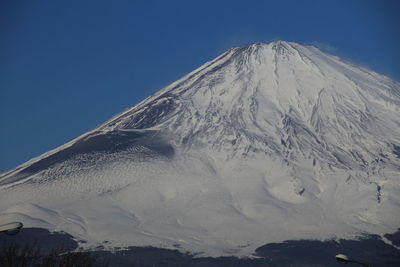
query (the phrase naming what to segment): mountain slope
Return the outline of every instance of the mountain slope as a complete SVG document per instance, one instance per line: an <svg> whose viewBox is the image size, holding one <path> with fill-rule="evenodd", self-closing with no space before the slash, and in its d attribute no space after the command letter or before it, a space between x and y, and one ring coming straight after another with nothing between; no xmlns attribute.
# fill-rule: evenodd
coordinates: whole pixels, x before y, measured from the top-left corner
<svg viewBox="0 0 400 267"><path fill-rule="evenodd" d="M248 255L258 246L287 239L349 237L365 232L381 234L395 230L399 224L400 124L400 84L367 69L360 68L333 56L325 54L314 47L278 41L268 44L255 44L231 49L131 108L117 115L95 129L56 149L26 163L0 176L0 214L5 218L22 220L29 225L64 230L88 242L85 246L93 246L105 241L110 246L149 245L180 248L212 255Z"/></svg>

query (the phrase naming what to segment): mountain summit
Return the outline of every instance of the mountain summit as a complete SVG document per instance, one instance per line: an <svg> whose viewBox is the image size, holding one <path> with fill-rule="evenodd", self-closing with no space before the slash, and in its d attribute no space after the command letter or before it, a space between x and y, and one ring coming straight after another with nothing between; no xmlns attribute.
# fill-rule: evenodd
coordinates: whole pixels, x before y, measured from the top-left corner
<svg viewBox="0 0 400 267"><path fill-rule="evenodd" d="M0 215L4 219L23 221L25 225L65 231L86 242L82 246L93 247L105 241L111 247L134 245L172 247L214 255L250 255L255 248L269 242L306 238L321 239L340 237L354 237L362 233L383 234L397 229L400 216L400 84L374 72L354 65L322 52L316 47L281 41L266 44L259 43L233 48L134 106L117 115L91 131L0 176Z"/></svg>

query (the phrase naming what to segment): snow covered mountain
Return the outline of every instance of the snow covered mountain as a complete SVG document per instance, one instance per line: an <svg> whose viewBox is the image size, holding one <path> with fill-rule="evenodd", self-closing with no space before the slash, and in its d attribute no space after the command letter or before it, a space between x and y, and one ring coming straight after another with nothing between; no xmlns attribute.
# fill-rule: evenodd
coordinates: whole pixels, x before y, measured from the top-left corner
<svg viewBox="0 0 400 267"><path fill-rule="evenodd" d="M65 231L86 242L81 246L92 247L101 244L110 247L145 245L174 248L213 255L250 255L254 249L269 242L306 238L321 239L340 237L352 238L362 233L382 234L395 231L400 224L400 84L386 77L324 53L315 47L280 41L267 44L258 43L231 49L131 108L117 115L95 129L0 176L0 220L22 221L25 225Z"/></svg>

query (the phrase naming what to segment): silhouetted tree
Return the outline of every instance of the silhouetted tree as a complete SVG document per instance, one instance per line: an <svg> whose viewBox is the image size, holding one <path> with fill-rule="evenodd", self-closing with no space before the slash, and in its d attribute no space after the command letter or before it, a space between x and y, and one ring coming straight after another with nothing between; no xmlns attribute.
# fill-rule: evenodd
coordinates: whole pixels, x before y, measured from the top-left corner
<svg viewBox="0 0 400 267"><path fill-rule="evenodd" d="M79 252L71 251L66 251L62 248L55 249L49 253L42 254L39 246L36 241L35 243L27 244L22 247L13 243L1 246L0 249L0 266L3 267L77 267L108 266L108 262L103 259L97 259L91 252L83 251Z"/></svg>

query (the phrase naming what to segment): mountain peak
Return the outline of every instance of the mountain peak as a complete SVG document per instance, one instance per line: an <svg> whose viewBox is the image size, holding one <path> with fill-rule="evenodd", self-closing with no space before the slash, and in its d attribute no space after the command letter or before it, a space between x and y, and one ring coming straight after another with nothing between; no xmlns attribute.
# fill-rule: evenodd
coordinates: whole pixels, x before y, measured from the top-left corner
<svg viewBox="0 0 400 267"><path fill-rule="evenodd" d="M259 47L278 46L286 46L292 44L302 45L297 43L291 42L290 42L282 40L275 40L277 41L267 42L255 42L243 45L238 47Z"/></svg>
<svg viewBox="0 0 400 267"><path fill-rule="evenodd" d="M160 129L173 136L176 144L194 148L209 143L218 150L229 150L229 157L240 154L246 155L254 147L265 153L281 154L287 160L295 154L299 157L323 157L326 143L334 142L357 151L366 158L372 159L379 154L377 145L372 145L376 150L368 149L352 137L365 127L359 118L370 120L384 127L388 123L395 128L398 119L391 117L389 121L382 122L369 111L378 98L386 102L400 104L399 87L379 75L343 62L339 58L323 53L317 48L284 41L277 41L270 43L255 43L231 49L135 106L104 124L100 129L107 131L117 129ZM330 155L331 164L347 168L356 164L366 165L357 159L343 163L334 156ZM352 158L352 150L345 148L339 153L341 157ZM367 139L379 133L371 128L364 134ZM388 108L379 105L375 108L383 111ZM302 148L305 139L308 144L309 149ZM286 145L291 147L291 154L287 154ZM343 119L347 122L340 127L336 126L343 123ZM390 145L386 145L386 149L390 150ZM333 130L327 131L331 126Z"/></svg>
<svg viewBox="0 0 400 267"><path fill-rule="evenodd" d="M257 42L248 44L234 48L241 52L259 52L264 53L267 51L271 51L271 50L280 54L285 51L291 51L299 49L297 48L307 49L310 47L308 46L297 43L280 40L276 40L278 41L268 42L270 43Z"/></svg>
<svg viewBox="0 0 400 267"><path fill-rule="evenodd" d="M237 255L250 255L258 245L297 238L324 239L335 237L347 237L364 232L381 234L397 230L399 205L400 89L399 84L371 71L349 64L314 47L281 41L257 43L231 49L89 132L0 176L0 216L11 221L21 221L30 226L64 230L93 247L102 244L118 247L137 245L161 246L214 255L225 255L230 251Z"/></svg>
<svg viewBox="0 0 400 267"><path fill-rule="evenodd" d="M263 53L267 53L274 52L280 54L285 54L285 51L289 51L293 49L295 50L294 45L300 46L299 44L286 42L286 41L279 40L273 42L267 43L257 42L248 44L234 48L232 49L238 54L250 54L259 55Z"/></svg>

